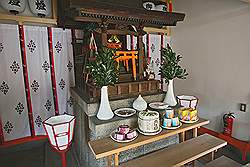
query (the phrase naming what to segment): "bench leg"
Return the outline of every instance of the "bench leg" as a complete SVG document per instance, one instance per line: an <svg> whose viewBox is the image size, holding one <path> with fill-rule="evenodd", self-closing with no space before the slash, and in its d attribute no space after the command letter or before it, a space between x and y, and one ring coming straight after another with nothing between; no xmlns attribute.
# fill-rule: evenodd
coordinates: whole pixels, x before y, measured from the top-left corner
<svg viewBox="0 0 250 167"><path fill-rule="evenodd" d="M213 162L214 158L214 150L211 154L211 159Z"/></svg>
<svg viewBox="0 0 250 167"><path fill-rule="evenodd" d="M119 153L117 153L116 155L115 153L115 157L114 161L115 167L119 166Z"/></svg>
<svg viewBox="0 0 250 167"><path fill-rule="evenodd" d="M112 167L112 155L111 155L107 157L108 165L108 167Z"/></svg>
<svg viewBox="0 0 250 167"><path fill-rule="evenodd" d="M193 136L194 138L198 136L198 128L194 128L193 131Z"/></svg>
<svg viewBox="0 0 250 167"><path fill-rule="evenodd" d="M184 142L185 140L185 131L180 134L181 138L181 142Z"/></svg>

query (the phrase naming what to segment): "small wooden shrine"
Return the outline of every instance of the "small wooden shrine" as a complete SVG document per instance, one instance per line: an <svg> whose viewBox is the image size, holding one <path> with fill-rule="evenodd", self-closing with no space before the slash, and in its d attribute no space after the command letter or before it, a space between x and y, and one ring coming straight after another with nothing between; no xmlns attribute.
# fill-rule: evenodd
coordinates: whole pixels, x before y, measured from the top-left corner
<svg viewBox="0 0 250 167"><path fill-rule="evenodd" d="M84 33L83 42L78 53L76 53L82 57L82 65L76 65L76 71L81 79L81 86L87 94L88 98L91 99L99 96L100 92L93 83L89 81L89 77L85 70L86 65L92 58L95 47L99 48L103 46L117 49L116 55L119 56L116 60L120 67L120 72L119 83L109 89L109 95L114 98L123 98L140 93L145 95L160 92L160 81L154 80L154 78L149 79L145 74L145 72L147 65L147 58L145 54L145 47L143 41L143 37L146 33L144 28L152 27L156 29L160 29L167 26L175 26L178 21L183 21L186 14L180 13L147 10L143 6L144 0L128 0L124 1L110 0L68 0L60 8L64 9L59 20L59 24L62 26L73 26L84 29ZM127 50L126 35L132 35L137 37L137 44L136 49ZM151 1L155 4L166 4L164 1ZM95 42L92 41L92 33L95 38Z"/></svg>

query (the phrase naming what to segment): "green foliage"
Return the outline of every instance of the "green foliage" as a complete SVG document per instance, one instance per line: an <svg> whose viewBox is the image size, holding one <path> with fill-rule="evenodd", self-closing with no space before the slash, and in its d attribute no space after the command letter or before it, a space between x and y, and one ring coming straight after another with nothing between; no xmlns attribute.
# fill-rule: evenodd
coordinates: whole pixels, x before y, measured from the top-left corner
<svg viewBox="0 0 250 167"><path fill-rule="evenodd" d="M167 48L163 48L161 51L163 60L163 62L160 68L160 73L163 78L164 78L168 81L173 79L176 78L182 79L186 79L186 78L188 74L186 70L187 69L182 68L179 64L179 63L181 60L182 56L178 55L176 57L176 53L172 51L172 48L168 45L167 44Z"/></svg>
<svg viewBox="0 0 250 167"><path fill-rule="evenodd" d="M99 87L111 85L113 85L118 82L118 78L119 72L116 66L116 63L115 58L116 58L115 54L115 50L104 47L96 54L96 60L94 61L90 61L87 66L87 68L89 71L96 85Z"/></svg>

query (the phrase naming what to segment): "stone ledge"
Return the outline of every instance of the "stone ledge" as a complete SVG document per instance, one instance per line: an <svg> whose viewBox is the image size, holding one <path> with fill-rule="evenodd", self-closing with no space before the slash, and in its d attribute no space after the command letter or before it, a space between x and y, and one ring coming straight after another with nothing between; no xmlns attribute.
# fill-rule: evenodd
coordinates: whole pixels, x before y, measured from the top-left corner
<svg viewBox="0 0 250 167"><path fill-rule="evenodd" d="M108 135L119 126L124 124L128 125L132 128L136 128L137 126L137 114L134 115L130 117L124 118L123 118L116 116L110 120L104 121L97 119L97 117L95 116L89 117L89 127L92 132L95 133L95 139L98 138L106 136L110 136Z"/></svg>
<svg viewBox="0 0 250 167"><path fill-rule="evenodd" d="M99 102L95 102L91 103L87 102L87 101L83 96L82 92L79 90L75 88L71 88L71 93L73 97L75 102L80 105L84 112L89 116L95 116L98 110L99 106ZM119 108L128 107L132 107L132 105L133 101L138 97L133 97L125 99L110 100L110 104L111 108L113 111ZM159 101L163 101L165 94L163 93L157 93L159 94L147 95L143 96L143 97L147 103L149 103Z"/></svg>

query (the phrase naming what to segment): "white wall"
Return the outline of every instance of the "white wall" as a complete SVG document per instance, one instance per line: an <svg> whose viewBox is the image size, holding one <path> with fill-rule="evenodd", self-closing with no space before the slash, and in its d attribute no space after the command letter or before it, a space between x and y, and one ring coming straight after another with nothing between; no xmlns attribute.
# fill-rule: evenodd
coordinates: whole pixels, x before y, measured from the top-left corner
<svg viewBox="0 0 250 167"><path fill-rule="evenodd" d="M250 4L246 4L237 0L174 0L174 10L186 13L186 17L184 23L178 23L177 27L173 28L173 46L175 51L183 55L183 66L187 67L189 74L188 80L175 80L175 90L176 94L189 94L196 95L200 98L199 107L199 115L212 121L207 127L220 132L223 126L222 121L223 114L230 111L236 113L236 120L234 126L234 131L233 136L240 139L250 141ZM247 103L248 109L246 113L239 111L238 103Z"/></svg>

